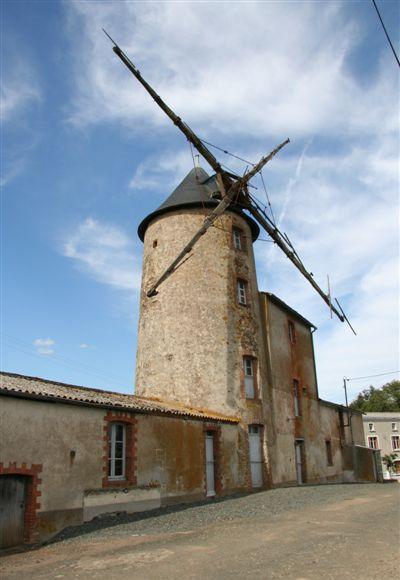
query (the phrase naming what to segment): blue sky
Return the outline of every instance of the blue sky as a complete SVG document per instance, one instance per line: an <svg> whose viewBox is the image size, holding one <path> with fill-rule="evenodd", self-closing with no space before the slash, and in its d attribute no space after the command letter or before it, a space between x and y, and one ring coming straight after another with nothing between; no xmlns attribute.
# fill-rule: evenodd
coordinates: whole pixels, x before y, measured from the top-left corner
<svg viewBox="0 0 400 580"><path fill-rule="evenodd" d="M101 27L110 32L164 98L201 136L253 161L289 136L292 141L264 172L275 214L323 288L329 272L334 295L340 299L359 334L355 338L346 326L334 320L316 294L272 244L257 242L255 248L260 289L273 291L317 325L315 337L320 395L342 402L342 378L398 370L398 103L399 71L370 1L356 2L154 2L2 2L2 292L2 368L9 371L126 392L133 391L140 278L141 246L135 231L142 218L158 206L193 166L186 141L162 114L113 53ZM381 0L378 4L397 50L399 46L399 3ZM350 384L351 394L371 383L378 385L396 375ZM220 155L220 159L243 172L244 166ZM260 199L265 195L255 179Z"/></svg>

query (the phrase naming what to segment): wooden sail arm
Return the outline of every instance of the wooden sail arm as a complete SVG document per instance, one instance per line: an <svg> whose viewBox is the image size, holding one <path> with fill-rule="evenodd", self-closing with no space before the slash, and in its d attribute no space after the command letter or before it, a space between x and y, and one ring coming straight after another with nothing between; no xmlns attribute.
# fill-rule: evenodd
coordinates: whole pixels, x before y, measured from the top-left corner
<svg viewBox="0 0 400 580"><path fill-rule="evenodd" d="M223 178L225 187L229 187L232 181L228 174L222 167L216 158L191 129L163 100L143 77L132 61L128 57L109 35L104 29L103 30L113 43L113 51L142 85L158 105L184 134L197 150L205 159L217 174L220 174Z"/></svg>
<svg viewBox="0 0 400 580"><path fill-rule="evenodd" d="M279 247L307 280L340 320L344 322L345 318L341 312L332 304L330 298L319 286L314 279L311 273L307 271L303 264L296 254L292 247L288 244L277 228L275 227L262 215L249 198L247 198L247 203L244 203L245 207Z"/></svg>
<svg viewBox="0 0 400 580"><path fill-rule="evenodd" d="M205 219L201 227L192 238L185 246L175 259L159 278L146 294L149 298L157 294L157 289L161 283L167 279L176 269L185 257L192 249L196 243L212 225L215 221L227 208L238 194L244 189L251 178L262 169L263 166L275 156L282 147L289 143L289 138L284 141L266 156L262 158L256 165L241 178L234 183L226 193L224 187L220 173L218 176L218 181L222 187L223 191L221 191L222 199L212 212Z"/></svg>

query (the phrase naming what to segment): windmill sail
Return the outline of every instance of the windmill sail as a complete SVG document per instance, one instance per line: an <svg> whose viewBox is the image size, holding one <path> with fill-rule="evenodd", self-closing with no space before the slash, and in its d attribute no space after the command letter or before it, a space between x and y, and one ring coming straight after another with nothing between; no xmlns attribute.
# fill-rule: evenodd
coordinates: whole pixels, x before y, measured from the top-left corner
<svg viewBox="0 0 400 580"><path fill-rule="evenodd" d="M289 139L282 143L268 155L264 157L248 172L241 178L225 170L204 143L180 117L175 114L143 77L134 64L103 28L105 33L113 43L113 51L137 79L160 107L187 138L215 171L220 185L222 197L221 201L206 219L201 227L176 258L147 293L148 297L155 296L159 285L172 274L185 257L192 249L196 243L213 223L229 206L234 198L238 204L249 211L254 218L262 227L318 293L325 302L342 322L347 320L341 308L340 311L333 306L330 298L315 281L311 273L307 271L288 238L283 235L276 226L257 206L247 192L247 186L250 180L282 147L288 143Z"/></svg>

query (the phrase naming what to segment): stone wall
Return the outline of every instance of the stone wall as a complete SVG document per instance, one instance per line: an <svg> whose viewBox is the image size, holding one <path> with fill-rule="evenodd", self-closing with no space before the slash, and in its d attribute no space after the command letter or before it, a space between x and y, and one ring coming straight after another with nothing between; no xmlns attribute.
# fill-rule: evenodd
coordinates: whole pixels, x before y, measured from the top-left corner
<svg viewBox="0 0 400 580"><path fill-rule="evenodd" d="M144 294L172 261L202 224L207 212L201 209L175 211L157 218L149 225L145 236L136 375L136 392L140 395L164 399L235 415L247 413L243 388L243 356L248 355L260 359L261 332L258 295L250 228L245 220L234 213L226 212L199 241L183 263L159 288L158 294L150 299ZM248 288L248 303L245 307L237 303L237 278L246 280ZM237 251L232 245L232 229L234 225L242 230L246 248ZM258 365L258 381L261 391L265 385L262 360ZM251 411L246 422L253 422Z"/></svg>

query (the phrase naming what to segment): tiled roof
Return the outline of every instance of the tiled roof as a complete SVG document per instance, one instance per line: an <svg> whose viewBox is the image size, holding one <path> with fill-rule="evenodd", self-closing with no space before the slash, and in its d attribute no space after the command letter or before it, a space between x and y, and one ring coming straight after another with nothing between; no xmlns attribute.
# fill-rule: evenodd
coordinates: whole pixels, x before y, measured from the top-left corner
<svg viewBox="0 0 400 580"><path fill-rule="evenodd" d="M239 423L239 418L228 416L204 409L188 407L178 403L101 390L66 384L52 381L45 379L10 373L0 372L0 394L35 399L56 401L66 403L72 403L107 408L113 408L135 412L155 414L163 414L171 416L183 416L201 419L234 423Z"/></svg>

